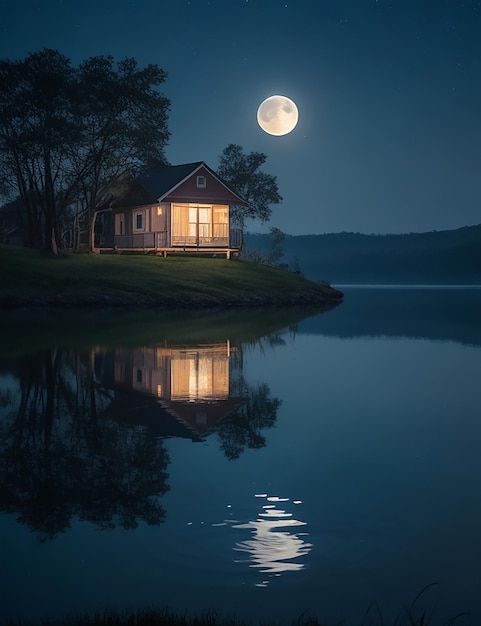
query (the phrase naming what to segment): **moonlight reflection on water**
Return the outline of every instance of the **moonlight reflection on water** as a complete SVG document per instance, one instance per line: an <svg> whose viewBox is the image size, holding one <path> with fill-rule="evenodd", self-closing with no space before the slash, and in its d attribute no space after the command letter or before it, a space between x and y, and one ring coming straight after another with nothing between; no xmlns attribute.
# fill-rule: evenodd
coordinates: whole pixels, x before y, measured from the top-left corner
<svg viewBox="0 0 481 626"><path fill-rule="evenodd" d="M268 504L263 506L256 520L234 525L233 528L252 530L251 539L236 543L234 550L246 553L250 556L246 559L235 560L239 563L248 563L250 568L256 568L262 573L278 576L287 571L295 572L302 570L306 565L300 560L311 551L313 545L303 539L308 533L296 531L301 527L307 526L305 522L295 519L292 513L283 509L279 509L273 504ZM282 498L260 494L256 498L264 498L268 502L289 502L289 498ZM256 586L266 587L270 580L264 580ZM301 503L297 499L295 503Z"/></svg>

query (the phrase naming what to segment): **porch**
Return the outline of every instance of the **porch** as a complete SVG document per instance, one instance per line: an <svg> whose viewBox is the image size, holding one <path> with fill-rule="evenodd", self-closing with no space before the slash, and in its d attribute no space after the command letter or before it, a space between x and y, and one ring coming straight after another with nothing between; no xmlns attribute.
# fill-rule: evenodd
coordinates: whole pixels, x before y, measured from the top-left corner
<svg viewBox="0 0 481 626"><path fill-rule="evenodd" d="M111 252L150 253L165 256L169 254L214 255L225 255L227 259L239 253L242 242L242 231L238 229L230 229L229 236L221 237L208 237L177 235L168 236L168 232L164 231L100 236L98 244L95 251L101 253Z"/></svg>

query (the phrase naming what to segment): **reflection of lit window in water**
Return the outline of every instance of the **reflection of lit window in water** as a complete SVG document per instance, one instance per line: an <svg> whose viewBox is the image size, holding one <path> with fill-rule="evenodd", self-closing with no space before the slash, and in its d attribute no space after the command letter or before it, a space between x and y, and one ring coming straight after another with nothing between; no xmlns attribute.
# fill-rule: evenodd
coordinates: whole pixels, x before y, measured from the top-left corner
<svg viewBox="0 0 481 626"><path fill-rule="evenodd" d="M221 353L216 355L211 349L207 354L190 351L171 358L171 399L194 401L213 398L227 398L229 394L229 356Z"/></svg>
<svg viewBox="0 0 481 626"><path fill-rule="evenodd" d="M235 561L249 563L249 567L258 569L261 573L278 576L285 572L302 570L306 565L300 560L311 551L312 545L303 539L309 534L304 532L299 532L299 527L304 527L306 523L295 519L292 513L285 510L290 499L271 496L264 494L259 494L255 497L264 499L266 503L259 514L257 520L242 524L236 524L232 528L241 529L247 529L252 531L251 539L236 543L235 550L248 553L251 558ZM264 580L257 586L266 586L270 580ZM285 508L276 508L276 503L281 503ZM300 504L300 500L294 500L293 504Z"/></svg>

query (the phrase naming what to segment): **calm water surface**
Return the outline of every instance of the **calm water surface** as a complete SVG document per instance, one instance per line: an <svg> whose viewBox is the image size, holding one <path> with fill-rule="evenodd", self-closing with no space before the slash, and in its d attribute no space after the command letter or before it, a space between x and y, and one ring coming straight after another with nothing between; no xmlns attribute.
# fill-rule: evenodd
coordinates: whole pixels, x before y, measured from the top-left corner
<svg viewBox="0 0 481 626"><path fill-rule="evenodd" d="M289 312L247 313L181 318L175 324L164 317L98 324L53 332L39 323L22 332L15 325L0 361L0 543L0 617L59 617L95 610L165 606L183 613L211 609L241 618L287 620L311 612L327 620L359 624L370 603L377 602L386 619L398 615L426 584L440 583L424 592L419 605L444 618L469 609L473 625L481 622L481 290L345 289L345 303L323 314Z"/></svg>

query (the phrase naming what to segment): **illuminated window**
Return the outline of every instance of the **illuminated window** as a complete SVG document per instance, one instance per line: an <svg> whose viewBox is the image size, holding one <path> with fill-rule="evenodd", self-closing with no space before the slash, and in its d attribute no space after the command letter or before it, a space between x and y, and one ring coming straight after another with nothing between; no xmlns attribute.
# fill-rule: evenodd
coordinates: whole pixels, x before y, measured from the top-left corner
<svg viewBox="0 0 481 626"><path fill-rule="evenodd" d="M158 205L160 206L157 206L157 216L162 216L163 210L162 211L162 206Z"/></svg>
<svg viewBox="0 0 481 626"><path fill-rule="evenodd" d="M198 212L198 233L200 239L205 238L211 238L211 206L205 206L203 207L199 207Z"/></svg>
<svg viewBox="0 0 481 626"><path fill-rule="evenodd" d="M215 238L223 238L228 241L229 232L228 219L228 205L213 205L213 234Z"/></svg>
<svg viewBox="0 0 481 626"><path fill-rule="evenodd" d="M197 185L196 183L197 188L206 188L206 177L204 176L197 176Z"/></svg>
<svg viewBox="0 0 481 626"><path fill-rule="evenodd" d="M214 205L214 215L213 219L214 223L228 223L228 206L224 205Z"/></svg>

